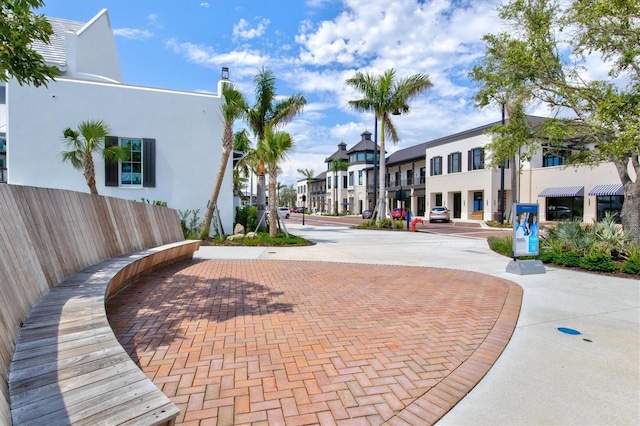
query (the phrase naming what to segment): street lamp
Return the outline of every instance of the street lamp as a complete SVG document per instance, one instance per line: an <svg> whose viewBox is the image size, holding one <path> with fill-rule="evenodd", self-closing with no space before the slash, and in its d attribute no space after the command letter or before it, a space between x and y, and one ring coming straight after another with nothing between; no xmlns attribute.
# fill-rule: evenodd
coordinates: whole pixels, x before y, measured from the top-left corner
<svg viewBox="0 0 640 426"><path fill-rule="evenodd" d="M504 161L500 169L500 189L499 206L500 220L500 224L504 224L505 200L505 196L504 192L505 190L504 186L505 182L505 163ZM502 103L502 117L501 122L504 127L505 124L505 105L506 104Z"/></svg>
<svg viewBox="0 0 640 426"><path fill-rule="evenodd" d="M302 199L304 206L302 214L303 214L302 220L302 224L305 225L305 217L307 205L306 202L306 198L307 198L306 194L303 194L302 197Z"/></svg>
<svg viewBox="0 0 640 426"><path fill-rule="evenodd" d="M375 121L374 128L374 157L373 161L374 165L373 170L373 211L376 212L377 206L377 188L378 174L377 170L378 162L377 158L378 154L377 135L378 128L377 113L374 112L374 117ZM372 218L375 219L375 217Z"/></svg>

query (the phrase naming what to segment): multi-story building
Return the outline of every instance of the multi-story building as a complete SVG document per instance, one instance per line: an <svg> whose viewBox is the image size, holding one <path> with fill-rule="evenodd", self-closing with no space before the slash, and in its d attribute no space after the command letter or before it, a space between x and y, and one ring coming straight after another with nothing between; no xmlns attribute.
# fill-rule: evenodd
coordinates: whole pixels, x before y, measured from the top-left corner
<svg viewBox="0 0 640 426"><path fill-rule="evenodd" d="M403 207L411 211L414 216L424 216L426 207L425 192L425 180L426 176L425 155L426 142L403 149L397 151L389 156L386 161L386 173L385 185L387 196L387 205L391 209Z"/></svg>
<svg viewBox="0 0 640 426"><path fill-rule="evenodd" d="M304 207L309 211L313 213L324 213L326 210L326 187L327 183L326 176L327 172L324 171L313 178L310 183L307 179L298 180L297 185L297 206Z"/></svg>
<svg viewBox="0 0 640 426"><path fill-rule="evenodd" d="M375 159L374 155L379 155L374 142L371 138L372 134L366 131L361 134L361 140L349 150L347 152L348 157L347 182L347 211L351 214L361 214L364 210L373 209L373 180L366 179L369 175L367 170L373 170L373 166Z"/></svg>
<svg viewBox="0 0 640 426"><path fill-rule="evenodd" d="M491 154L487 147L493 138L489 131L497 122L401 149L387 157L385 187L387 205L390 209L404 207L417 216L424 216L433 206L447 206L452 212L453 219L470 220L499 220L502 213L507 221L511 219L512 202L536 203L540 205L540 219L546 221L570 219L581 219L588 222L601 219L608 212L620 212L624 200L623 189L614 164L604 163L594 167L567 167L570 145L565 151L551 150L541 142L538 150L532 153L530 161L522 162L515 158L515 168L509 161L501 168L491 167ZM326 159L330 169L326 172L328 212L334 212L333 200L337 199L342 208L338 211L359 214L366 208L373 208L373 143L370 132L363 132L361 141L348 151L344 142L338 145L339 150ZM338 190L332 184L336 180L330 168L332 158L348 159L349 165L347 171L338 173ZM529 115L528 120L535 124L545 119Z"/></svg>
<svg viewBox="0 0 640 426"><path fill-rule="evenodd" d="M500 218L500 190L504 188L505 206L504 210L505 218L510 221L512 201L540 204L541 220L547 221L577 219L589 222L602 218L606 212L620 212L624 197L620 180L613 163L603 163L594 167L583 167L567 166L570 146L565 151L551 150L541 141L540 148L531 154L531 161L521 162L517 159L515 165L506 164L503 170L489 167L491 154L486 148L492 137L487 131L497 123L487 125L431 141L426 143L426 160L428 164L428 174L426 178L427 207L443 205L450 208L454 219L496 220ZM536 124L545 118L529 116L529 120ZM504 170L504 180L501 175Z"/></svg>
<svg viewBox="0 0 640 426"><path fill-rule="evenodd" d="M324 160L327 165L326 174L326 190L327 212L334 214L347 213L349 207L347 195L348 181L348 177L347 170L334 170L333 166L335 161L340 161L347 166L348 162L347 146L345 142L338 143L338 150Z"/></svg>

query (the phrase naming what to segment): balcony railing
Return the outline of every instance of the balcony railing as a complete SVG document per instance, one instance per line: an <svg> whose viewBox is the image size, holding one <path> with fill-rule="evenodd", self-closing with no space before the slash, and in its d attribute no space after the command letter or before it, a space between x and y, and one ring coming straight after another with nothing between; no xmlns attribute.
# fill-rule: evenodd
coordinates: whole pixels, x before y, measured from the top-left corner
<svg viewBox="0 0 640 426"><path fill-rule="evenodd" d="M5 168L0 168L0 183L7 183L7 169Z"/></svg>

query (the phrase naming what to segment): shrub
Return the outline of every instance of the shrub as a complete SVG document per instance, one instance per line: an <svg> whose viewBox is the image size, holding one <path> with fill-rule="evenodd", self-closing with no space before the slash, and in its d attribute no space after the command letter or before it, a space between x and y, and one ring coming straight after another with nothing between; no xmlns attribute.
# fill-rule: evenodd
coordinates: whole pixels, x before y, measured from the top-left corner
<svg viewBox="0 0 640 426"><path fill-rule="evenodd" d="M380 228L388 228L388 229L392 228L393 224L393 220L388 218L382 218L384 219L379 219L377 222L377 226Z"/></svg>
<svg viewBox="0 0 640 426"><path fill-rule="evenodd" d="M185 239L197 239L199 234L200 229L200 225L198 216L200 209L192 210L188 209L184 212L179 210L180 220L181 225L183 233Z"/></svg>
<svg viewBox="0 0 640 426"><path fill-rule="evenodd" d="M640 275L640 260L636 259L627 259L623 264L621 270L626 273L629 274Z"/></svg>
<svg viewBox="0 0 640 426"><path fill-rule="evenodd" d="M258 222L258 212L257 207L253 206L247 206L243 207L236 207L236 214L235 223L238 223L245 227L246 232L254 231L256 229Z"/></svg>
<svg viewBox="0 0 640 426"><path fill-rule="evenodd" d="M156 200L150 201L150 200L143 197L141 199L142 202L147 202L145 203L156 205L156 206L167 207L168 203L165 201Z"/></svg>
<svg viewBox="0 0 640 426"><path fill-rule="evenodd" d="M555 255L553 251L549 249L542 249L540 250L539 259L544 263L553 263L555 259Z"/></svg>
<svg viewBox="0 0 640 426"><path fill-rule="evenodd" d="M510 257L512 256L513 240L511 235L507 235L503 237L498 237L492 236L488 237L488 243L490 248L494 251L505 256Z"/></svg>
<svg viewBox="0 0 640 426"><path fill-rule="evenodd" d="M639 275L640 273L640 245L635 244L633 245L629 244L625 250L624 258L626 259L623 264L621 269L624 273Z"/></svg>
<svg viewBox="0 0 640 426"><path fill-rule="evenodd" d="M593 271L614 272L617 268L616 264L612 261L609 255L601 253L595 253L586 255L580 259L579 266L582 268Z"/></svg>
<svg viewBox="0 0 640 426"><path fill-rule="evenodd" d="M572 251L565 251L554 257L554 263L558 263L558 264L570 267L579 267L581 258L580 254L576 252Z"/></svg>
<svg viewBox="0 0 640 426"><path fill-rule="evenodd" d="M393 223L393 227L396 229L404 229L405 225L405 222L403 221L394 221Z"/></svg>

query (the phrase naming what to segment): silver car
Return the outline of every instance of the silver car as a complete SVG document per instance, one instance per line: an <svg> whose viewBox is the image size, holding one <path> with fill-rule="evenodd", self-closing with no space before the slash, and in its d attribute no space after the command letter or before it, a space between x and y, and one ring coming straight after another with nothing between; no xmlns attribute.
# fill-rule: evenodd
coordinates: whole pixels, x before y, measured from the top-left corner
<svg viewBox="0 0 640 426"><path fill-rule="evenodd" d="M429 222L432 223L435 221L443 221L448 223L450 220L450 211L447 207L441 206L434 206L429 212Z"/></svg>

